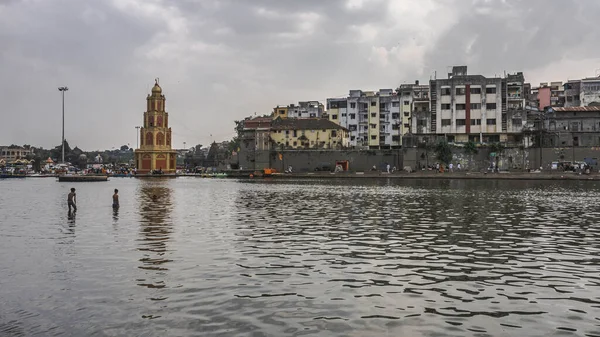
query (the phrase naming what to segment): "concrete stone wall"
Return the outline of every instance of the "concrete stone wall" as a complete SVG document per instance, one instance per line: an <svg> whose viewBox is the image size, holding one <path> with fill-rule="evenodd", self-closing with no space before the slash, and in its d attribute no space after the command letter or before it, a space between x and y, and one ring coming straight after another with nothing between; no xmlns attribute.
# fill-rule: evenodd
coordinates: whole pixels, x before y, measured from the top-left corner
<svg viewBox="0 0 600 337"><path fill-rule="evenodd" d="M576 162L588 162L596 172L600 168L598 164L600 157L600 147L564 147L560 148L528 148L530 160L530 168L538 168L541 166L544 170L552 168L551 167L552 162L568 161L569 162L575 161Z"/></svg>
<svg viewBox="0 0 600 337"><path fill-rule="evenodd" d="M335 167L336 161L349 161L349 171L369 171L374 165L380 170L384 170L388 163L393 167L400 169L408 166L413 170L429 165L434 165L438 160L434 151L412 147L399 150L299 150L241 152L239 158L240 167L246 169L261 170L265 168L274 168L282 172L291 165L295 172L308 172L324 166ZM525 148L506 148L496 157L490 155L490 149L486 147L479 148L477 154L466 154L462 148L456 147L452 149L453 155L452 163L456 166L459 162L463 170L470 171L485 171L494 166L502 170L520 171L530 169L538 169L541 165L544 170L550 170L552 162L571 161L591 163L596 172L600 167L600 147Z"/></svg>
<svg viewBox="0 0 600 337"><path fill-rule="evenodd" d="M515 171L531 169L539 169L540 165L545 170L550 170L553 162L587 162L596 170L600 169L599 163L600 161L600 147L588 147L536 148L529 148L525 149L517 148L506 148L496 157L490 156L490 148L479 148L478 154L466 154L462 148L453 148L453 162L455 166L459 163L464 170L473 171L484 171L493 166L497 166L501 170L511 170ZM438 161L434 152L423 149L415 148L405 148L403 151L403 167L408 166L414 169L422 166L433 165Z"/></svg>
<svg viewBox="0 0 600 337"><path fill-rule="evenodd" d="M490 155L490 149L485 147L478 149L478 153L474 154L466 154L463 148L459 147L452 148L453 158L452 162L455 167L460 163L462 170L471 171L484 171L491 167L498 167L502 170L520 170L527 166L529 152L517 148L506 148L497 158ZM403 167L410 166L413 170L433 165L439 162L435 151L418 148L405 148L403 151L404 155Z"/></svg>
<svg viewBox="0 0 600 337"><path fill-rule="evenodd" d="M272 151L268 154L270 157L270 167L274 168L279 171L283 171L291 165L295 172L306 172L315 171L316 168L329 167L334 168L337 161L349 161L349 171L369 171L374 165L380 170L384 170L387 164L393 167L401 168L402 162L402 152L399 150L298 150L296 151ZM261 158L266 153L260 153Z"/></svg>

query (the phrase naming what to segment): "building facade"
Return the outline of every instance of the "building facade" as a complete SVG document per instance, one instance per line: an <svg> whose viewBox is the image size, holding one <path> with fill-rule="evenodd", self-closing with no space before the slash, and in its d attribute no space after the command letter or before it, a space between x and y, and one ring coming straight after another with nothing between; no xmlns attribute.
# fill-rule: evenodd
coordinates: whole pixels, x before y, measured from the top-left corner
<svg viewBox="0 0 600 337"><path fill-rule="evenodd" d="M143 119L143 125L140 129L140 147L135 150L135 160L138 173L146 174L155 171L161 171L164 173L175 173L176 169L176 165L177 151L173 150L171 140L172 132L169 126L169 115L165 109L165 97L162 93L162 89L156 81L151 94L147 96L147 110L144 114Z"/></svg>
<svg viewBox="0 0 600 337"><path fill-rule="evenodd" d="M272 121L270 128L270 138L273 148L278 149L343 149L348 147L348 130L343 127L324 118L279 118Z"/></svg>
<svg viewBox="0 0 600 337"><path fill-rule="evenodd" d="M565 95L566 99L564 107L581 107L596 106L600 105L600 77L594 77L578 80L572 80L565 83Z"/></svg>
<svg viewBox="0 0 600 337"><path fill-rule="evenodd" d="M430 110L412 117L412 129L419 142L434 141L439 138L444 138L449 142L461 143L471 141L478 143L504 142L509 143L522 143L521 133L526 122L526 97L525 93L530 91L522 73L508 75L503 78L498 77L488 78L481 75L467 75L467 66L454 66L447 79L435 79L430 81Z"/></svg>
<svg viewBox="0 0 600 337"><path fill-rule="evenodd" d="M402 120L400 114L400 100L396 92L392 89L381 89L377 91L350 90L347 98L327 98L327 112L329 120L347 129L349 134L349 146L359 148L368 148L375 149L400 147L402 143Z"/></svg>
<svg viewBox="0 0 600 337"><path fill-rule="evenodd" d="M562 107L552 108L546 115L544 129L544 146L561 147L600 146L600 106L589 106L587 107Z"/></svg>
<svg viewBox="0 0 600 337"><path fill-rule="evenodd" d="M26 148L19 146L0 146L0 159L3 159L5 163L15 162L15 160L24 159L28 156L34 154L33 148Z"/></svg>
<svg viewBox="0 0 600 337"><path fill-rule="evenodd" d="M297 104L299 105L292 104L283 107L279 106L275 107L272 114L273 119L280 117L281 118L319 118L323 117L324 113L324 105L317 101L302 101Z"/></svg>

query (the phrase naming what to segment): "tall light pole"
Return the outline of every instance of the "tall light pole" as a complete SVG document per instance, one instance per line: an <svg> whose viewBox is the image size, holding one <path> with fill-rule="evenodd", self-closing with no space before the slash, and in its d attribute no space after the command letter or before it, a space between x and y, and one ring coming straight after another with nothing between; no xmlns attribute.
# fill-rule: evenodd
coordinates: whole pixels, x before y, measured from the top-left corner
<svg viewBox="0 0 600 337"><path fill-rule="evenodd" d="M62 95L62 141L61 145L62 151L62 162L64 165L65 159L65 153L64 146L65 142L64 131L64 97L65 91L68 91L68 87L64 86L63 87L59 87L58 90L61 91Z"/></svg>
<svg viewBox="0 0 600 337"><path fill-rule="evenodd" d="M186 142L183 142L184 148L185 150L186 148Z"/></svg>
<svg viewBox="0 0 600 337"><path fill-rule="evenodd" d="M135 126L136 130L136 149L140 148L139 147L139 129L142 127L138 126Z"/></svg>

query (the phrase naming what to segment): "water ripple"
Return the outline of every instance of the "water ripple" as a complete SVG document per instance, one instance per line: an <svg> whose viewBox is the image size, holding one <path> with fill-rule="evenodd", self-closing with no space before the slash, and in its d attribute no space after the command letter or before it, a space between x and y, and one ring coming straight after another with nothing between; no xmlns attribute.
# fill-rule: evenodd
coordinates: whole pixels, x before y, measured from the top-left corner
<svg viewBox="0 0 600 337"><path fill-rule="evenodd" d="M78 184L78 215L67 215L63 193L71 186L48 180L1 181L0 205L18 208L26 198L31 204L31 212L0 212L0 274L0 335L17 336L99 335L190 336L289 336L312 335L343 336L417 336L600 335L600 226L597 221L600 211L600 183L589 182L442 181L229 181L187 178L142 180L113 178L109 184ZM121 191L121 208L114 212L108 203L114 187Z"/></svg>

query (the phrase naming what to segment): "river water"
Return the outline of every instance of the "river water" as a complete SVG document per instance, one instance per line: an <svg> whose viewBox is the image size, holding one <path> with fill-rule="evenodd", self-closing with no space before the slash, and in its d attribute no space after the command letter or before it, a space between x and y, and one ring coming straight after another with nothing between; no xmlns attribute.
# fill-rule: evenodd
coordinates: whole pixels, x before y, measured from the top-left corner
<svg viewBox="0 0 600 337"><path fill-rule="evenodd" d="M600 182L436 181L348 180L246 181L187 178L147 180L115 177L108 182L66 184L42 178L0 180L0 336L571 336L600 336ZM74 216L67 213L66 196L71 186L77 187L78 211ZM112 189L119 188L121 208L115 213L111 207Z"/></svg>

